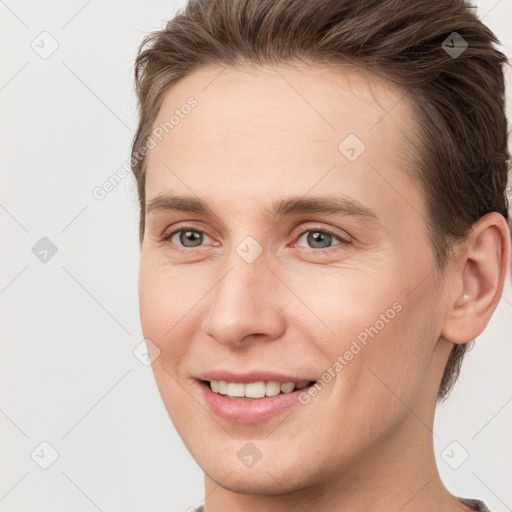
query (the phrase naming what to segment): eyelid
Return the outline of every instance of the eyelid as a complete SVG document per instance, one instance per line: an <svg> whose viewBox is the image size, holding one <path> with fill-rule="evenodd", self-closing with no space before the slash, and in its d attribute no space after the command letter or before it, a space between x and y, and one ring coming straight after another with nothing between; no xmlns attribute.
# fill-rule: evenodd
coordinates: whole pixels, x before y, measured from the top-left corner
<svg viewBox="0 0 512 512"><path fill-rule="evenodd" d="M160 239L165 239L163 238L171 237L175 234L180 231L188 230L192 230L198 232L203 233L213 238L212 236L208 234L206 230L199 226L194 226L189 223L194 223L205 224L201 221L190 220L192 221L184 221L176 223L170 226L165 227L159 236Z"/></svg>

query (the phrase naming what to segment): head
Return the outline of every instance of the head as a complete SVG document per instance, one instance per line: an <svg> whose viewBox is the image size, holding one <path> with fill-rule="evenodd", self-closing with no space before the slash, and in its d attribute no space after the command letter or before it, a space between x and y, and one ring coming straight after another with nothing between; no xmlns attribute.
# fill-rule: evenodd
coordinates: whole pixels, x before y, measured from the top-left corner
<svg viewBox="0 0 512 512"><path fill-rule="evenodd" d="M455 382L468 344L484 330L500 297L510 258L509 214L506 193L509 160L503 70L505 56L495 48L496 38L463 0L402 2L394 0L364 2L318 0L305 2L202 0L189 3L164 29L149 36L141 46L135 68L141 120L132 146L132 168L137 180L140 203L140 305L143 333L161 352L152 365L162 397L175 426L194 457L209 474L225 475L242 440L252 439L275 470L277 453L283 472L297 464L298 449L307 445L310 430L296 434L300 425L313 425L319 442L314 469L294 473L292 486L345 466L402 428L413 409L430 418L436 402L446 398ZM318 381L317 392L304 392L302 407L258 425L221 422L200 404L198 375L213 369L251 370L263 368ZM268 490L273 484L262 476L258 485ZM200 436L205 427L211 437Z"/></svg>

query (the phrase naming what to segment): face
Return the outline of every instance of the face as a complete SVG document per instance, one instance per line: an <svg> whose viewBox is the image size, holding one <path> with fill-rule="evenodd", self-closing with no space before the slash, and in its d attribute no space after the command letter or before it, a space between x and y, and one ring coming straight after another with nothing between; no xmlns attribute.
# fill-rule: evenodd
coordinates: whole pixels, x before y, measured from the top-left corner
<svg viewBox="0 0 512 512"><path fill-rule="evenodd" d="M142 246L139 284L141 321L144 334L160 351L152 366L164 404L181 438L208 478L238 492L275 494L312 485L347 472L360 470L395 440L424 428L411 411L427 416L432 412L444 361L438 355L443 299L436 292L435 261L426 230L426 208L421 189L406 175L407 133L413 133L413 112L405 91L381 79L352 70L303 65L259 69L205 68L191 74L169 90L153 127L157 129L175 115L172 129L167 128L148 155L146 182L146 227ZM243 400L222 395L275 393L284 382L313 382L317 384L276 396ZM212 391L206 381L228 381L212 385L218 392Z"/></svg>

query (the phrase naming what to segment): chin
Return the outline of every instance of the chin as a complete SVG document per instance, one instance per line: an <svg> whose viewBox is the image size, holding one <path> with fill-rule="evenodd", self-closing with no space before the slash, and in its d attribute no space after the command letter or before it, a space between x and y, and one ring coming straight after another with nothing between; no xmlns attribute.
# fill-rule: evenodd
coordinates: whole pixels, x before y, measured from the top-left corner
<svg viewBox="0 0 512 512"><path fill-rule="evenodd" d="M252 468L245 469L234 471L232 467L228 464L212 464L215 466L212 472L208 472L203 469L206 475L217 484L227 490L241 494L255 495L276 496L283 495L307 486L306 482L300 482L296 474L293 474L291 468L282 468L275 465L267 469L258 465Z"/></svg>

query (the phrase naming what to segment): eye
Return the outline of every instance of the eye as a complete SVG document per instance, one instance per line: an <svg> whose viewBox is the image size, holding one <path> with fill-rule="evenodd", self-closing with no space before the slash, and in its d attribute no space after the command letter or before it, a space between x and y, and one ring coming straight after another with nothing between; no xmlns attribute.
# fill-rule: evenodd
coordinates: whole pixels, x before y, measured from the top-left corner
<svg viewBox="0 0 512 512"><path fill-rule="evenodd" d="M180 245L186 248L193 248L201 246L203 242L205 237L211 240L211 238L202 231L188 227L184 227L168 234L163 237L162 241L169 241L176 245L180 246Z"/></svg>
<svg viewBox="0 0 512 512"><path fill-rule="evenodd" d="M350 240L346 239L339 235L325 228L310 228L302 230L296 244L302 247L307 247L299 243L304 237L310 249L317 249L317 252L328 249L333 246L345 244L346 245L350 244ZM213 241L205 232L188 226L184 226L167 234L162 238L162 242L169 242L178 247L183 247L189 249L200 247L204 242ZM339 243L332 243L336 241Z"/></svg>
<svg viewBox="0 0 512 512"><path fill-rule="evenodd" d="M312 228L302 230L298 242L305 237L307 245L308 243L311 249L327 249L335 245L348 244L351 242L345 239L333 232L324 228L320 229ZM332 244L333 240L338 240L339 243Z"/></svg>

